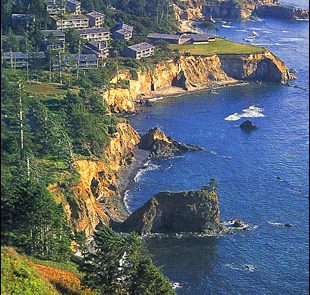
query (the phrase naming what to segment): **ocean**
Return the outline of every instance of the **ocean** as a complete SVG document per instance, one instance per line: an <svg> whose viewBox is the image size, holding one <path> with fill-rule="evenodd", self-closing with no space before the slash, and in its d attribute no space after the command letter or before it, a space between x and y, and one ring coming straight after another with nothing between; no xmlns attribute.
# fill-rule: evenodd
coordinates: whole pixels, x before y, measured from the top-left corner
<svg viewBox="0 0 310 295"><path fill-rule="evenodd" d="M131 118L132 125L142 133L155 126L159 126L166 134L179 141L204 147L203 151L188 153L181 157L163 161L158 160L150 162L148 168L135 178L135 182L127 193L127 205L132 211L139 207L157 192L196 189L207 184L210 178L215 177L220 185L219 193L221 219L241 218L255 229L221 237L189 238L167 238L147 240L147 246L157 265L162 266L162 270L176 285L176 293L185 295L290 294L308 294L309 288L308 256L309 204L308 152L309 142L309 89L308 22L265 19L257 21L230 22L219 26L218 35L240 42L255 30L256 36L252 43L270 48L272 52L282 59L288 67L296 71L298 78L291 82L295 87L272 84L254 84L228 87L194 94L188 94L156 101L153 106ZM259 129L249 134L242 131L238 126L249 117ZM292 224L290 228L283 227L284 222Z"/></svg>

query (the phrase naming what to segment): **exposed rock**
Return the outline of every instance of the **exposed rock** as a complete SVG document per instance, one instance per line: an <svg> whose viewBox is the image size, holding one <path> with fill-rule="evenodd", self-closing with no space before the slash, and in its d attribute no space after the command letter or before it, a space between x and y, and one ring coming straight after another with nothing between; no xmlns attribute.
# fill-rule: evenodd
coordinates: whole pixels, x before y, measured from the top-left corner
<svg viewBox="0 0 310 295"><path fill-rule="evenodd" d="M162 192L157 194L128 217L123 224L121 228L123 232L129 232L134 231L140 234L163 233L197 233L218 234L225 231L225 226L220 222L219 215L218 197L215 192L204 190L180 192L173 193L171 192Z"/></svg>
<svg viewBox="0 0 310 295"><path fill-rule="evenodd" d="M74 165L80 176L79 182L71 188L73 195L69 197L64 196L60 187L56 184L49 186L49 190L55 194L55 199L63 203L68 221L76 231L85 231L87 236L92 235L96 227L100 224L108 226L112 220L121 221L127 217L127 213L124 211L117 184L119 176L118 174L121 168L130 164L133 160L133 152L140 140L140 137L134 129L127 123L119 123L116 128L109 130L113 135L108 146L105 150L103 158L98 160L84 159L80 159L75 161Z"/></svg>
<svg viewBox="0 0 310 295"><path fill-rule="evenodd" d="M260 17L269 17L285 19L289 20L293 20L300 19L309 20L309 10L301 9L297 8L293 6L283 5L278 4L274 5L262 5L256 6L255 11L254 9L254 14Z"/></svg>
<svg viewBox="0 0 310 295"><path fill-rule="evenodd" d="M136 103L145 101L153 95L154 91L164 93L166 89L174 87L180 90L199 90L210 87L235 83L239 81L263 81L287 84L288 80L295 77L280 59L273 55L268 49L263 52L254 54L226 54L206 56L182 56L178 59L165 61L160 63L151 71L137 71L137 78L132 79L129 70L119 74L118 78L124 80L129 80L129 89L111 89L105 92L103 96L105 100L110 107L112 112L121 113L126 112L130 113L134 112Z"/></svg>
<svg viewBox="0 0 310 295"><path fill-rule="evenodd" d="M155 158L167 158L172 157L176 155L180 155L186 152L193 151L197 151L202 150L202 148L195 146L178 142L173 140L173 139L166 136L163 131L159 130L161 129L157 127L149 130L141 139L139 146L141 149L150 150L150 157Z"/></svg>
<svg viewBox="0 0 310 295"><path fill-rule="evenodd" d="M256 130L258 129L256 125L255 125L249 120L248 120L244 121L244 122L240 124L240 128L246 131L251 131Z"/></svg>

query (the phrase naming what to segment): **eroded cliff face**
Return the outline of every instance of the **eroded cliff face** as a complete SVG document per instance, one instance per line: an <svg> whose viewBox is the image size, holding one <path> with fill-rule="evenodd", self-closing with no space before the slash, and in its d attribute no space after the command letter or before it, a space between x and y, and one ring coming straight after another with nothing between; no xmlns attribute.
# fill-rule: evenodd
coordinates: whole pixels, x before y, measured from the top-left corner
<svg viewBox="0 0 310 295"><path fill-rule="evenodd" d="M135 109L135 102L143 100L161 92L163 94L172 87L177 87L180 89L193 91L203 89L209 87L234 83L238 81L262 81L284 83L293 77L283 62L272 54L269 50L265 50L265 52L253 54L242 54L199 56L183 56L176 60L170 60L159 64L151 71L146 72L142 71L138 72L138 79L132 79L129 73L123 73L119 78L129 80L129 88L125 90L123 89L114 89L105 92L104 96L107 103L113 112L133 112Z"/></svg>
<svg viewBox="0 0 310 295"><path fill-rule="evenodd" d="M182 29L183 22L194 20L219 18L220 19L246 19L253 15L257 15L261 17L272 17L288 19L309 19L309 11L304 9L300 9L286 5L281 5L278 0L201 0L179 0L175 1L174 0L172 5L175 13L175 16L180 25L180 29Z"/></svg>
<svg viewBox="0 0 310 295"><path fill-rule="evenodd" d="M119 195L118 184L119 173L122 167L131 164L134 160L133 152L140 140L140 137L134 129L127 123L119 123L117 126L117 131L112 137L110 143L106 149L103 158L99 160L81 159L77 159L74 164L76 169L80 175L80 181L71 188L73 195L64 199L62 195L64 207L69 222L76 231L85 231L87 236L92 235L97 225L102 224L108 226L112 220L117 221L123 220L127 216L123 209ZM61 189L56 185L52 185L49 189L57 195L61 195Z"/></svg>

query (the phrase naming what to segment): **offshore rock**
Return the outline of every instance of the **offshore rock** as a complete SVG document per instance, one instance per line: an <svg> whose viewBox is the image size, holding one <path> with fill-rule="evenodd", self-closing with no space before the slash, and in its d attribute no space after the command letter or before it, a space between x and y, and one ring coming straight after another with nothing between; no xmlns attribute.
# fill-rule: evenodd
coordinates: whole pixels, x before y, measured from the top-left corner
<svg viewBox="0 0 310 295"><path fill-rule="evenodd" d="M122 232L136 232L140 234L145 234L162 233L166 234L185 233L203 233L212 235L216 235L226 231L226 227L220 222L219 215L218 197L214 191L200 190L196 191L174 192L162 192L157 194L128 217L121 226Z"/></svg>
<svg viewBox="0 0 310 295"><path fill-rule="evenodd" d="M202 148L193 145L181 143L173 140L172 138L166 136L163 131L159 130L161 129L157 127L149 130L141 139L139 146L141 149L150 150L150 157L155 158L168 158L185 153L185 152L196 151L202 150Z"/></svg>
<svg viewBox="0 0 310 295"><path fill-rule="evenodd" d="M246 131L251 131L256 130L258 129L256 125L255 125L249 120L247 120L243 122L240 126L240 128Z"/></svg>

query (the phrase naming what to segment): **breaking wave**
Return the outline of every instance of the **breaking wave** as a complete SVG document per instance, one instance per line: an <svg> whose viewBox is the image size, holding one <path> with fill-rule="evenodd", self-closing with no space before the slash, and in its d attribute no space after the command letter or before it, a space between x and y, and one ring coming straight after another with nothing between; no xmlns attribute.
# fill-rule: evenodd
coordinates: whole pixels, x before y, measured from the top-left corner
<svg viewBox="0 0 310 295"><path fill-rule="evenodd" d="M249 118L264 117L263 110L263 108L260 108L254 105L246 109L242 110L242 113L235 113L226 117L225 120L228 121L237 121L241 118L246 117L244 118Z"/></svg>

